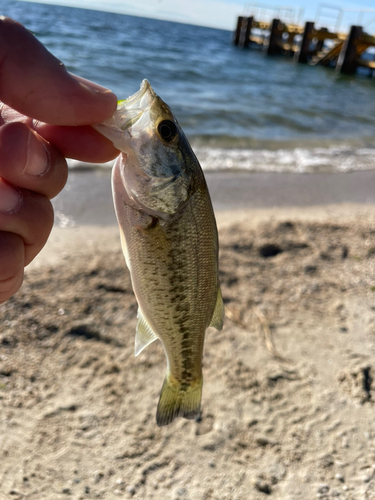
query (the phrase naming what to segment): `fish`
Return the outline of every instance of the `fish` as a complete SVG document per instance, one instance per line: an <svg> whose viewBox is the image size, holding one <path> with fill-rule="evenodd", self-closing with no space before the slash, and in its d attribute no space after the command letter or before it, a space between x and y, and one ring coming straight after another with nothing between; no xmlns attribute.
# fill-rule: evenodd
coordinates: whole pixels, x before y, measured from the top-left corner
<svg viewBox="0 0 375 500"><path fill-rule="evenodd" d="M223 325L224 309L218 274L218 233L212 204L202 169L184 133L168 105L156 94L147 80L143 80L139 91L127 99L119 102L117 110L112 118L94 127L110 140L121 153L114 164L112 174L112 187L115 210L119 226L122 247L138 306L135 346L135 357L157 338L161 341L167 360L167 372L161 391L156 414L157 426L166 426L179 417L194 419L200 416L203 378L202 362L205 333L209 325L221 331Z"/></svg>

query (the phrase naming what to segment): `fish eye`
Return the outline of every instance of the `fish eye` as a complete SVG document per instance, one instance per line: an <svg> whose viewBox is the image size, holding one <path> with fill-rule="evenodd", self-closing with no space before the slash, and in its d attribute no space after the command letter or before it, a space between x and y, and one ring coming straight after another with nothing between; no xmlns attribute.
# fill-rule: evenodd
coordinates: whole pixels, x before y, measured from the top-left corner
<svg viewBox="0 0 375 500"><path fill-rule="evenodd" d="M177 134L177 128L174 122L173 122L169 120L163 120L158 126L158 131L161 137L165 142L169 143L173 141Z"/></svg>

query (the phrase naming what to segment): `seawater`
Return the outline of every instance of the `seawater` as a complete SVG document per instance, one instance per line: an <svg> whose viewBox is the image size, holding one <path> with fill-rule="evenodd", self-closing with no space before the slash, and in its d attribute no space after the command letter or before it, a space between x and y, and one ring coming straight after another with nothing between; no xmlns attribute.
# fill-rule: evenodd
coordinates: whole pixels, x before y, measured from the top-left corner
<svg viewBox="0 0 375 500"><path fill-rule="evenodd" d="M256 50L241 50L231 45L231 32L164 21L82 9L8 0L0 0L0 14L12 17L26 26L70 71L109 87L121 98L125 98L137 91L143 78L147 78L157 92L171 107L191 142L204 170L232 170L298 172L336 172L375 169L375 81L364 76L348 77L336 74L332 69L294 64L291 59L280 57L266 57ZM82 167L82 163L71 161L70 167Z"/></svg>

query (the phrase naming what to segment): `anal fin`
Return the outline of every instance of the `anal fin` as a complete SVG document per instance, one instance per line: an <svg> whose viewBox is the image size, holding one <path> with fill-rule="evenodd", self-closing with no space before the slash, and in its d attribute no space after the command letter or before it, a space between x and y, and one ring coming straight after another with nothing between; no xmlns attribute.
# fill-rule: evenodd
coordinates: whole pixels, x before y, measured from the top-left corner
<svg viewBox="0 0 375 500"><path fill-rule="evenodd" d="M141 310L138 308L138 320L136 329L135 346L135 356L138 356L142 350L158 338L144 317Z"/></svg>
<svg viewBox="0 0 375 500"><path fill-rule="evenodd" d="M224 310L224 306L221 291L220 286L219 286L217 294L217 298L213 315L209 326L211 326L217 329L217 330L221 330L223 328Z"/></svg>

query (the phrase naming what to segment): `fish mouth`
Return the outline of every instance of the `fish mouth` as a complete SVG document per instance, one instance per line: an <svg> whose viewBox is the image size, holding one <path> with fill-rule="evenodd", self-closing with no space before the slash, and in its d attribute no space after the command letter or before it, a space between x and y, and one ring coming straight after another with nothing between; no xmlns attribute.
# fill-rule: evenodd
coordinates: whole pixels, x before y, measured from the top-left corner
<svg viewBox="0 0 375 500"><path fill-rule="evenodd" d="M134 105L138 101L148 92L149 92L150 96L155 97L156 95L147 79L145 79L141 82L140 89L132 95L126 99L118 101L118 105L121 105L123 103L126 107Z"/></svg>
<svg viewBox="0 0 375 500"><path fill-rule="evenodd" d="M118 124L119 128L124 131L132 127L152 105L156 95L147 79L144 79L141 84L140 89L134 94L127 99L118 102L117 114Z"/></svg>
<svg viewBox="0 0 375 500"><path fill-rule="evenodd" d="M151 107L157 97L148 80L144 79L141 84L140 89L134 94L127 99L118 101L118 106L116 111L110 118L99 124L92 126L94 128L113 143L116 148L123 152L126 152L124 140L125 133L129 136L131 127L140 120Z"/></svg>

